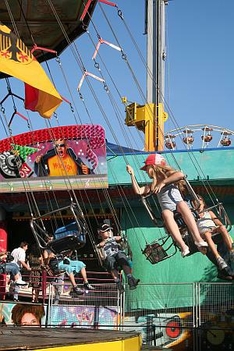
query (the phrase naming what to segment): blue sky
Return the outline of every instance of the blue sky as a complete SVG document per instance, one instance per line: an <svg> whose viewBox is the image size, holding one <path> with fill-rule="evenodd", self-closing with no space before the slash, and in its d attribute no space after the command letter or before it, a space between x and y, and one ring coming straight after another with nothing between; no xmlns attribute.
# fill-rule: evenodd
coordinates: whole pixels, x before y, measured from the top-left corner
<svg viewBox="0 0 234 351"><path fill-rule="evenodd" d="M120 0L115 3L122 12L124 21L118 16L117 9L106 5L97 6L87 33L78 39L73 46L66 49L60 56L62 70L54 60L50 60L48 64L58 91L72 102L75 112L71 112L70 108L65 102L57 111L57 117L60 125L80 123L90 123L103 125L106 131L107 139L112 142L136 148L143 149L144 139L143 135L133 127L127 128L124 123L125 114L121 96L126 96L129 102L145 103L146 87L146 64L145 60L146 46L146 38L144 34L144 0ZM233 129L233 110L232 105L234 89L234 52L232 45L234 34L233 20L234 14L234 2L230 1L224 4L218 0L171 0L166 8L166 47L167 51L165 101L170 114L165 126L165 132L172 130L178 126L183 127L188 125L207 124ZM97 33L105 40L121 47L127 59L122 58L121 53L103 44L100 49L97 58L101 72L94 67L92 56L94 52L94 45L98 42ZM45 128L49 125L37 114L24 111L21 103L17 100L17 110L30 118L33 130ZM108 94L101 83L91 77L81 86L82 101L76 90L82 75L82 68L104 79L109 89ZM17 116L12 124L12 133L16 134L28 131L26 123ZM11 77L11 85L15 93L22 95L23 85ZM8 101L4 104L8 121L12 112L12 104ZM5 82L1 80L0 84L1 98L3 98L6 89ZM57 122L54 116L49 124L57 127ZM2 127L0 137L5 138L6 134ZM217 131L216 140L221 135ZM198 131L198 140L202 133ZM92 85L91 91L88 82Z"/></svg>

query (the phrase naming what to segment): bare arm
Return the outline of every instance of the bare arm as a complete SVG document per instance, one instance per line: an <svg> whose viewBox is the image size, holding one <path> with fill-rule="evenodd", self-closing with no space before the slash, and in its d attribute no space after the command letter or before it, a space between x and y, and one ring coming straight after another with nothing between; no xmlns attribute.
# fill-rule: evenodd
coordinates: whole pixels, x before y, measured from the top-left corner
<svg viewBox="0 0 234 351"><path fill-rule="evenodd" d="M213 211L209 211L209 213L211 217L211 218L217 227L218 226L222 226L223 224L219 219L218 217L217 219L217 217Z"/></svg>
<svg viewBox="0 0 234 351"><path fill-rule="evenodd" d="M181 171L168 171L165 178L161 180L155 185L154 189L151 189L152 192L156 193L160 192L163 187L177 182L184 179L185 176L184 175Z"/></svg>
<svg viewBox="0 0 234 351"><path fill-rule="evenodd" d="M31 271L31 269L25 261L19 261L20 263L26 270Z"/></svg>
<svg viewBox="0 0 234 351"><path fill-rule="evenodd" d="M164 182L166 185L169 184L182 180L185 178L184 174L180 171L169 171L167 175L167 178L165 178Z"/></svg>
<svg viewBox="0 0 234 351"><path fill-rule="evenodd" d="M95 247L99 248L103 248L104 247L107 240L108 239L106 239L102 241Z"/></svg>
<svg viewBox="0 0 234 351"><path fill-rule="evenodd" d="M114 236L114 238L116 241L117 242L123 241L122 240L122 236L118 235L116 236Z"/></svg>
<svg viewBox="0 0 234 351"><path fill-rule="evenodd" d="M43 252L44 264L47 265L49 264L49 255L47 251L48 250L44 250Z"/></svg>
<svg viewBox="0 0 234 351"><path fill-rule="evenodd" d="M139 195L145 195L149 193L150 192L150 188L151 187L147 186L140 187L135 177L133 169L130 165L127 165L126 170L127 168L127 171L130 175L133 188L134 192Z"/></svg>

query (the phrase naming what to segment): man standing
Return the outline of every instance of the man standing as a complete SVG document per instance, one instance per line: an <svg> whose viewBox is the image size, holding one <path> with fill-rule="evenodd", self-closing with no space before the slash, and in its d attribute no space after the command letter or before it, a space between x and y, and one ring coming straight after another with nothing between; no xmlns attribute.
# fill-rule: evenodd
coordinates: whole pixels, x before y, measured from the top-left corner
<svg viewBox="0 0 234 351"><path fill-rule="evenodd" d="M15 248L11 253L11 254L14 259L12 262L16 263L21 271L22 268L24 268L29 271L32 269L27 265L26 260L26 252L28 248L28 243L25 241L23 241L18 248ZM18 286L20 285L14 285L13 297L14 301L18 301L18 296L20 287Z"/></svg>

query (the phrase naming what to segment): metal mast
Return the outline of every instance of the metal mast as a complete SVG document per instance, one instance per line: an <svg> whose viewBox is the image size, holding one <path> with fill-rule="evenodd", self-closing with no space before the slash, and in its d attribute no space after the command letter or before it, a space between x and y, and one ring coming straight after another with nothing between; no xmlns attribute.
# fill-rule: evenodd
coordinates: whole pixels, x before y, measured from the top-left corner
<svg viewBox="0 0 234 351"><path fill-rule="evenodd" d="M163 150L164 146L164 124L166 117L164 113L163 100L164 102L165 78L165 61L166 57L165 40L165 6L169 2L165 0L147 0L147 64L148 68L147 73L147 89L146 94L148 103L152 103L155 104L154 117L154 123L155 150Z"/></svg>
<svg viewBox="0 0 234 351"><path fill-rule="evenodd" d="M147 14L146 28L147 38L147 63L148 67L147 74L147 101L150 103L154 103L158 106L158 103L163 103L163 99L165 86L165 60L166 56L165 43L165 6L168 2L164 0L146 0L147 2L146 8Z"/></svg>
<svg viewBox="0 0 234 351"><path fill-rule="evenodd" d="M165 45L165 7L168 3L168 0L145 0L145 11L146 15L145 22L145 34L147 34L147 84L146 93L147 103L144 105L140 105L135 102L126 107L126 116L125 123L129 126L134 126L145 134L145 143L144 147L145 151L162 151L164 148L164 123L167 118L167 113L165 113L163 103L164 99L165 65L166 54Z"/></svg>

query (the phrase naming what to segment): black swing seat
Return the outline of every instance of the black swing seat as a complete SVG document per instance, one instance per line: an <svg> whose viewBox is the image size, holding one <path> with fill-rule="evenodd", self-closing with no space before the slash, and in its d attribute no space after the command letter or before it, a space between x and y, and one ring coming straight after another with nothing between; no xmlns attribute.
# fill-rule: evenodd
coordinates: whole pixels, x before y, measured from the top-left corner
<svg viewBox="0 0 234 351"><path fill-rule="evenodd" d="M68 224L64 226L57 229L54 233L54 237L55 239L47 244L47 247L53 251L53 252L61 254L62 253L73 250L77 250L81 248L85 245L86 241L86 234L78 230L77 223L76 221L73 222Z"/></svg>
<svg viewBox="0 0 234 351"><path fill-rule="evenodd" d="M160 245L157 241L155 241L151 243L146 245L145 249L141 252L147 257L145 258L151 262L149 263L155 264L164 260L169 257L166 251L163 247L164 246Z"/></svg>
<svg viewBox="0 0 234 351"><path fill-rule="evenodd" d="M66 236L58 239L54 239L54 240L47 244L47 248L48 248L55 253L57 253L61 254L69 251L73 251L78 249L84 246L84 243L81 241L80 240L78 236L75 236L71 234L70 234Z"/></svg>
<svg viewBox="0 0 234 351"><path fill-rule="evenodd" d="M82 211L72 202L71 205L51 211L51 212L44 214L39 217L35 217L31 219L30 224L33 233L39 247L39 248L44 249L48 248L55 254L63 254L69 251L77 250L83 247L86 243L86 234L88 233L88 229L84 219ZM53 235L54 239L51 241L47 243L49 234L46 229L43 221L45 218L49 218L53 219L57 215L61 215L65 210L70 210L72 213L75 220L74 221L56 229Z"/></svg>
<svg viewBox="0 0 234 351"><path fill-rule="evenodd" d="M142 252L146 257L146 259L150 261L151 264L155 264L165 260L173 256L177 251L177 247L175 246L173 241L169 242L166 248L166 242L172 238L169 236L165 236L167 237L160 238L156 240L151 243L147 244L145 248ZM168 254L168 250L173 246L173 250L171 250Z"/></svg>
<svg viewBox="0 0 234 351"><path fill-rule="evenodd" d="M169 235L166 236L161 238L146 245L145 249L141 252L147 257L145 258L151 262L149 263L155 264L171 257L176 254L177 250L177 248ZM155 226L159 228L163 228L164 227L164 223L162 218L160 217L156 217L156 216L153 211L149 202L149 198L152 194L148 195L150 196L141 196L141 200L149 215ZM170 250L170 254L168 251L173 245L173 250Z"/></svg>

